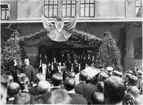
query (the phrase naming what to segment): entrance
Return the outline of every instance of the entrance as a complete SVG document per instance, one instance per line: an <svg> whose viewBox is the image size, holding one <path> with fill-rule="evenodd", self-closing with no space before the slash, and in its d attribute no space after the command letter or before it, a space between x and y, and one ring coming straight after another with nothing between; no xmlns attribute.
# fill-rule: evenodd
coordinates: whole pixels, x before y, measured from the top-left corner
<svg viewBox="0 0 143 105"><path fill-rule="evenodd" d="M48 62L53 62L54 58L56 58L57 62L65 62L65 60L69 59L66 57L70 56L70 59L73 61L74 56L78 57L78 59L83 59L85 56L86 60L90 55L90 59L92 59L92 55L93 56L95 55L95 51L93 54L93 49L91 48L86 49L88 48L66 48L56 47L52 48L54 47L41 46L40 48L39 46L39 56L41 53L42 59L45 59L45 55L47 58Z"/></svg>

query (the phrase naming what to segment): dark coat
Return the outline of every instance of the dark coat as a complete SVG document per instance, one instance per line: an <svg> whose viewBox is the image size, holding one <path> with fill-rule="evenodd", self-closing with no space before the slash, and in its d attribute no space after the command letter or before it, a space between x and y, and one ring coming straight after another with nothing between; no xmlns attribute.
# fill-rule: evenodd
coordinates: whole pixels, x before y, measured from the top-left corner
<svg viewBox="0 0 143 105"><path fill-rule="evenodd" d="M72 99L71 104L87 104L87 100L81 95L76 93L68 93L71 98Z"/></svg>
<svg viewBox="0 0 143 105"><path fill-rule="evenodd" d="M91 98L93 91L94 93L96 89L95 88L93 85L87 84L85 82L81 82L75 86L75 92L82 95L89 103L91 99Z"/></svg>
<svg viewBox="0 0 143 105"><path fill-rule="evenodd" d="M33 66L29 65L28 66L24 66L22 70L23 74L24 72L29 79L31 81L29 82L34 81L35 75L35 70Z"/></svg>

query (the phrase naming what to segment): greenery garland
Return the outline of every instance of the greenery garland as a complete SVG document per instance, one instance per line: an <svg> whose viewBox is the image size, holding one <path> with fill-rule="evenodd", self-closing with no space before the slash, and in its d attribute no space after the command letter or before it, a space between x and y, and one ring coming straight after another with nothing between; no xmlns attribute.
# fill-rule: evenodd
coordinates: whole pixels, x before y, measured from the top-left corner
<svg viewBox="0 0 143 105"><path fill-rule="evenodd" d="M108 66L111 66L115 68L120 68L120 64L121 56L119 48L117 47L115 39L113 38L110 32L105 32L105 36L103 40L103 42L100 47L96 55L95 65L100 66L98 65L102 66L101 65L105 68Z"/></svg>
<svg viewBox="0 0 143 105"><path fill-rule="evenodd" d="M2 51L2 60L1 58L2 62L2 68L3 66L2 71L3 73L3 70L6 71L14 70L14 65L13 67L14 63L13 61L14 59L18 61L18 63L22 64L20 63L22 63L21 56L21 48L19 42L20 36L19 38L19 34L17 31L13 33L9 39L5 42L4 49Z"/></svg>
<svg viewBox="0 0 143 105"><path fill-rule="evenodd" d="M90 46L94 49L97 48L95 49L100 48L97 50L95 50L96 57L95 58L95 63L96 67L102 65L105 67L109 65L114 66L119 66L120 64L120 51L118 47L117 48L115 40L112 37L110 32L106 32L105 34L105 38L103 40L94 36L94 35L73 29L71 32L72 32L72 36L70 37L68 41L64 42L64 43L68 45L72 45L77 48L83 47L88 48L86 47ZM40 39L40 37L42 37L46 36L47 33L46 30L39 30L41 31L37 32L34 34L26 35L28 36L19 37L19 33L15 32L11 35L10 39L6 42L3 52L3 60L5 65L9 66L8 70L9 69L11 69L9 65L12 61L14 59L16 59L21 62L21 53L22 55L20 44L22 43L26 43L26 42L31 40Z"/></svg>

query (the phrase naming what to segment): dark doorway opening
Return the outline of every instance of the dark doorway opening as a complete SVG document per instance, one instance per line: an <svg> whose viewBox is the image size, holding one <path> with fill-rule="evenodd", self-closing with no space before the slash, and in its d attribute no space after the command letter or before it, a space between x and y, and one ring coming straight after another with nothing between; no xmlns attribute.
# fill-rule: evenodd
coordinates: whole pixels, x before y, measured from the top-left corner
<svg viewBox="0 0 143 105"><path fill-rule="evenodd" d="M79 58L88 57L89 54L90 56L90 57L94 55L94 57L96 53L94 52L96 52L95 49L91 48L71 48L65 47L67 48L60 46L62 47L52 47L43 46L39 47L39 55L41 54L42 59L46 59L45 58L46 55L48 62L53 62L54 58L56 58L57 62L60 62L67 59L67 55L69 54L72 60L72 57L76 54Z"/></svg>

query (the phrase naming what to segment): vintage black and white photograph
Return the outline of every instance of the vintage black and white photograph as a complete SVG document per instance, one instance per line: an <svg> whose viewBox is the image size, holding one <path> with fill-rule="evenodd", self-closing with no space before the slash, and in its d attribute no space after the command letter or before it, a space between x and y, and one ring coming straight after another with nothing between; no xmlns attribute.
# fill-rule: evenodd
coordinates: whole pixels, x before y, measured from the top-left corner
<svg viewBox="0 0 143 105"><path fill-rule="evenodd" d="M44 104L74 104L97 105L143 105L143 44L142 42L143 38L142 34L143 26L143 0L1 0L0 6L1 16L0 14L1 38L1 54L0 97L0 104L25 104L29 105Z"/></svg>

